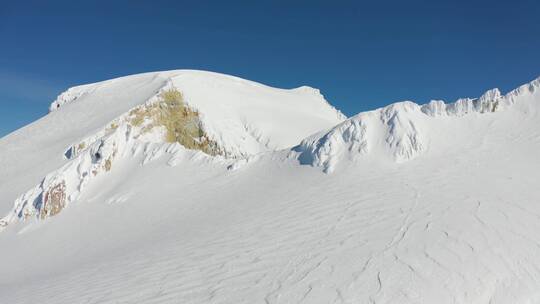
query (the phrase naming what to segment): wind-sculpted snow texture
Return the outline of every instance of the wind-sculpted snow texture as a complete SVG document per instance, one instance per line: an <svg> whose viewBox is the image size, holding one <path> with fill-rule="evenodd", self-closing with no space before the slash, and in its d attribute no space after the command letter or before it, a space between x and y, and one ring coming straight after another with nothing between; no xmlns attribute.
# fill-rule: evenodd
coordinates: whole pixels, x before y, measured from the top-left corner
<svg viewBox="0 0 540 304"><path fill-rule="evenodd" d="M433 101L421 106L409 101L396 103L374 111L359 114L349 119L328 131L322 132L308 138L292 150L299 153L298 158L301 163L322 167L325 172L332 172L341 159L345 158L354 160L364 155L370 154L376 157L387 157L397 162L401 162L413 159L427 150L433 136L441 136L432 130L442 123L433 119L448 121L452 117L458 117L469 115L491 113L504 110L512 105L519 96L524 96L535 93L539 90L540 82L537 78L536 80L502 96L498 89L489 90L478 99L464 98L450 104L446 104L442 101Z"/></svg>
<svg viewBox="0 0 540 304"><path fill-rule="evenodd" d="M410 102L400 102L372 112L362 113L342 123L328 132L315 135L303 141L294 151L300 152L299 158L301 163L324 167L324 172L332 172L339 161L343 158L355 159L367 154L389 155L395 162L402 162L414 158L424 150L426 144L425 125L420 108L417 104Z"/></svg>
<svg viewBox="0 0 540 304"><path fill-rule="evenodd" d="M0 140L0 167L9 177L0 176L0 204L6 211L0 234L0 303L493 303L535 303L540 301L540 202L538 152L540 148L540 79L504 95L493 89L477 99L461 99L449 105L437 100L421 106L411 102L402 102L346 119L324 101L317 90L305 87L292 90L275 89L224 75L192 71L173 71L132 76L75 88L59 97L46 117ZM153 105L163 91L173 88L182 92L188 106L199 113L205 134L217 143L224 153L215 156L163 141L163 129L146 132L130 123L132 109ZM28 152L33 145L42 149L38 156ZM74 118L82 120L69 130ZM303 107L295 111L295 102Z"/></svg>

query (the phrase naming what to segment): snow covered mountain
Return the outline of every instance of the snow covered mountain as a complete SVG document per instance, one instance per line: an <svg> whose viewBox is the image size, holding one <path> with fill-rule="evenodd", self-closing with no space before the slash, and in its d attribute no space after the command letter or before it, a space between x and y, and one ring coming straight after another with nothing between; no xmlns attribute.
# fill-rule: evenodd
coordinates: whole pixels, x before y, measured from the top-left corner
<svg viewBox="0 0 540 304"><path fill-rule="evenodd" d="M87 181L102 171L109 171L117 155L134 154L143 148L148 158L155 157L164 151L175 152L182 148L179 144L228 158L237 158L292 146L308 135L342 121L345 117L327 103L316 89L303 87L292 90L280 90L230 76L198 71L172 71L137 75L72 88L63 93L50 106L50 114L38 121L0 140L1 148L0 167L4 173L0 178L0 190L3 200L0 206L0 212L6 212L12 207L10 202L19 197L13 213L3 221L4 225L16 217L27 217L39 211L49 211L39 207L47 198L48 189L64 188L65 204L76 199ZM173 111L163 111L162 106L174 101L177 92L179 116ZM171 129L189 130L193 134L182 134ZM162 97L169 94L172 99L165 102ZM27 192L34 185L38 186Z"/></svg>
<svg viewBox="0 0 540 304"><path fill-rule="evenodd" d="M461 99L449 105L437 100L421 106L407 100L348 118L328 104L316 89L305 87L289 90L272 88L235 77L206 72L179 70L135 75L69 89L52 102L49 115L5 137L0 142L0 303L457 303L535 303L540 301L540 205L539 174L540 128L540 78L506 94L491 89L478 99Z"/></svg>

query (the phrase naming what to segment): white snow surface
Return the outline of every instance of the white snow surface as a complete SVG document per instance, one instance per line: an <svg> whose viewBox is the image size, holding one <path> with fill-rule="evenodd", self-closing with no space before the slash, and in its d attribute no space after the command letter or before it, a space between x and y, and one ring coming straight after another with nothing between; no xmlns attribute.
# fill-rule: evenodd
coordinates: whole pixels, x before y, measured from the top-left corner
<svg viewBox="0 0 540 304"><path fill-rule="evenodd" d="M183 93L185 102L191 107L199 111L207 134L221 146L232 157L242 157L270 150L287 148L296 144L303 138L324 128L328 128L345 119L341 113L328 104L318 90L306 87L289 90L277 89L231 76L210 72L187 70L171 71L139 74L71 88L64 92L51 104L48 115L37 121L0 139L0 214L6 214L13 206L13 202L30 188L40 183L46 175L66 165L65 152L82 142L99 146L101 140L106 134L107 127L114 122L121 125L120 120L134 107L155 101L162 91L175 88Z"/></svg>
<svg viewBox="0 0 540 304"><path fill-rule="evenodd" d="M510 92L502 97L498 89L489 90L478 99L464 98L448 105L438 99L422 106L410 101L399 102L373 111L361 113L347 120L328 131L322 131L306 139L298 146L293 149L299 153L298 157L302 163L321 167L327 172L333 171L335 166L344 158L351 160L357 159L363 155L370 155L378 158L385 157L398 162L408 161L420 155L429 149L432 141L440 140L445 128L468 127L468 121L486 120L489 115L482 115L506 110L517 101L537 99L540 91L540 78ZM444 142L435 144L436 148L440 148L446 144Z"/></svg>
<svg viewBox="0 0 540 304"><path fill-rule="evenodd" d="M536 303L540 301L540 189L537 184L540 179L540 78L504 95L493 89L477 99L461 99L449 105L437 100L421 106L407 100L346 119L311 88L283 90L215 73L179 70L130 76L73 88L57 98L46 117L0 140L0 206L6 226L0 233L0 303ZM143 138L125 123L125 115L132 107L154 101L159 92L173 86L183 92L188 105L201 112L205 129L229 154L214 157L161 141L159 132ZM43 220L34 215L20 216L25 211L31 212L38 196L60 180L65 181L69 204L57 215ZM111 170L103 169L106 158L114 160ZM87 147L81 151L74 149L83 141Z"/></svg>

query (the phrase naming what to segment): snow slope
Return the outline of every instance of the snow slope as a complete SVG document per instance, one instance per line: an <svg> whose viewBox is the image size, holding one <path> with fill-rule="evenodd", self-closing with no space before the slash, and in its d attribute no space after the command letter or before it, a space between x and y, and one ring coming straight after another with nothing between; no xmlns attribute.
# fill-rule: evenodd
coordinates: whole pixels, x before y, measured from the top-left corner
<svg viewBox="0 0 540 304"><path fill-rule="evenodd" d="M536 80L503 96L492 90L479 99L463 99L451 104L436 102L421 106L406 101L344 120L311 89L279 90L221 75L199 72L176 71L133 76L93 85L116 95L99 107L102 99L91 97L96 92L86 86L87 95L71 92L79 98L61 97L48 116L0 141L0 167L14 179L8 187L0 180L0 199L6 199L28 191L50 172L76 172L88 157L115 145L118 154L111 169L94 176L60 214L41 220L33 216L23 221L15 218L0 234L0 303L535 303L540 301L540 205L539 175L540 125L540 79ZM231 155L211 156L152 138L143 140L129 136L121 118L129 109L153 99L159 90L172 85L185 92L186 102L200 110L207 131L231 151ZM252 103L230 102L230 113L213 112L210 102L216 96L231 96L249 88L261 94L261 113ZM306 118L294 120L276 109L264 109L264 105L277 104L285 111L295 107L272 102L274 95L311 104L294 113ZM64 152L86 138L96 139L85 152L65 160ZM125 90L130 82L142 92L148 86L147 95L132 103L133 94L123 100L118 90ZM68 123L83 108L96 116L67 129ZM229 133L225 118L244 120L250 126L244 134L239 126ZM217 86L204 96L208 84L222 80L233 88ZM34 166L14 161L17 147L23 158L33 162ZM44 152L33 161L32 140ZM120 124L114 131L103 131L113 120ZM43 126L57 131L37 133ZM250 139L231 138L250 134ZM90 159L90 166L103 165ZM6 213L14 206L10 200Z"/></svg>
<svg viewBox="0 0 540 304"><path fill-rule="evenodd" d="M62 94L51 105L49 115L1 139L0 148L0 214L5 214L12 209L15 200L43 180L46 175L68 165L65 156L69 149L83 143L87 145L94 143L99 147L100 141L106 137L112 123L122 126L115 136L121 138L119 131L125 131L124 118L134 107L154 102L161 91L174 88L181 91L187 104L199 111L206 131L231 157L241 157L275 149L281 149L294 145L303 138L324 128L330 127L343 120L344 116L328 104L316 89L306 87L290 90L277 89L231 76L201 71L179 70L135 75L72 88ZM125 145L129 138L124 138L122 143L114 143L124 150L130 150L132 144ZM151 138L141 140L147 142L157 142ZM93 170L88 164L85 171ZM83 171L72 173L82 175ZM82 178L76 178L79 185ZM80 164L71 164L74 168Z"/></svg>
<svg viewBox="0 0 540 304"><path fill-rule="evenodd" d="M346 158L353 160L364 155L374 155L378 157L386 157L397 162L409 161L430 149L431 142L440 139L447 140L445 130L468 126L477 122L489 119L489 115L481 115L508 110L515 102L521 102L521 107L526 107L538 99L540 88L540 78L513 90L502 97L498 89L489 90L478 99L460 99L453 103L447 104L439 100L423 105L408 101L395 103L383 108L368 112L361 113L347 120L328 131L324 131L307 138L293 150L299 152L299 158L302 163L323 167L326 172L331 172L341 159ZM447 146L444 141L432 145L439 149Z"/></svg>

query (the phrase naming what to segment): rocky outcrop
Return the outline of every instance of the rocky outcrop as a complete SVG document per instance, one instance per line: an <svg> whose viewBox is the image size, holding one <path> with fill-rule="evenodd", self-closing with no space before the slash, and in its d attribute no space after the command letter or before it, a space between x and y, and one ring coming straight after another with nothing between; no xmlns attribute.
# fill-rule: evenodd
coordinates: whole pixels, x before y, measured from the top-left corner
<svg viewBox="0 0 540 304"><path fill-rule="evenodd" d="M187 149L197 150L211 156L222 154L223 150L212 140L207 136L200 122L198 112L190 108L184 103L182 94L174 88L167 88L153 99L142 105L138 106L110 123L104 128L91 136L74 144L65 151L64 155L68 160L67 164L47 175L40 184L19 197L15 202L12 213L0 220L0 229L5 228L10 222L18 219L24 220L34 216L41 220L58 214L70 203L76 200L87 183L96 176L111 171L118 156L130 153L134 154L140 146L146 146L144 164L164 153L171 153L178 152L178 148L170 149L171 144L180 145ZM59 97L60 104L77 99L77 93L69 91ZM148 149L148 145L153 145L152 149Z"/></svg>
<svg viewBox="0 0 540 304"><path fill-rule="evenodd" d="M189 149L199 150L210 155L224 154L216 142L209 138L202 126L198 111L189 108L184 102L182 93L173 88L164 91L159 96L158 100L152 103L137 107L129 112L128 120L128 124L140 129L140 135L146 134L160 128L164 130L163 141L170 143L176 142Z"/></svg>
<svg viewBox="0 0 540 304"><path fill-rule="evenodd" d="M51 187L44 192L42 196L42 204L39 213L39 217L42 219L53 216L57 214L62 211L66 204L66 186L65 181L61 181L61 182Z"/></svg>

